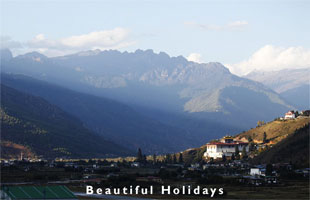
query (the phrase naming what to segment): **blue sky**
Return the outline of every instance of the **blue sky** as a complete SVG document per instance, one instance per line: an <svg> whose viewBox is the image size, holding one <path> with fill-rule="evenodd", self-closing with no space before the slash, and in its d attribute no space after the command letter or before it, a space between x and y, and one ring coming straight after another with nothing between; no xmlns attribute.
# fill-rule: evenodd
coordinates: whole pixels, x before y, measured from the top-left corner
<svg viewBox="0 0 310 200"><path fill-rule="evenodd" d="M138 49L152 49L156 52L164 51L173 56L181 55L197 62L205 62L216 61L226 64L234 73L245 74L252 70L275 70L285 68L301 68L310 66L310 28L309 24L310 14L310 1L219 1L135 1L131 0L123 1L114 0L108 1L72 1L51 0L43 1L27 1L1 0L1 46L10 48L15 55L31 51L38 51L49 56L54 56L77 52L82 50L97 49L117 49L121 51L134 51Z"/></svg>

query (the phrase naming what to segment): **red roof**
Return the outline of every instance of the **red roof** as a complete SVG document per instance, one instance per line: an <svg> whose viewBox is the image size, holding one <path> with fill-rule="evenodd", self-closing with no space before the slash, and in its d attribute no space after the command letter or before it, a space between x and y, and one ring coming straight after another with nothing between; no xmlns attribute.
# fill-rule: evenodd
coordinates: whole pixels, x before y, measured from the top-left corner
<svg viewBox="0 0 310 200"><path fill-rule="evenodd" d="M294 111L290 111L285 114L287 115L292 115L296 113Z"/></svg>
<svg viewBox="0 0 310 200"><path fill-rule="evenodd" d="M213 142L206 145L237 145L242 144L240 145L245 144L249 144L245 142L239 142L229 143L217 142Z"/></svg>

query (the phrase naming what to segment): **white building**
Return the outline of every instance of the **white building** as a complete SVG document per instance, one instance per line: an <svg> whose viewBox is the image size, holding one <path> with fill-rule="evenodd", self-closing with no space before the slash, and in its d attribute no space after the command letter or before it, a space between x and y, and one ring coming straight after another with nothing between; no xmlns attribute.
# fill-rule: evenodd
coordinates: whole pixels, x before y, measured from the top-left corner
<svg viewBox="0 0 310 200"><path fill-rule="evenodd" d="M250 175L254 176L257 175L265 175L265 169L259 168L251 168L250 171Z"/></svg>
<svg viewBox="0 0 310 200"><path fill-rule="evenodd" d="M294 111L290 111L286 113L284 118L287 119L295 119L296 115L295 117L295 112Z"/></svg>
<svg viewBox="0 0 310 200"><path fill-rule="evenodd" d="M249 152L249 147L247 142L233 141L233 138L231 137L225 137L219 142L212 142L207 144L207 149L204 155L207 158L214 158L212 159L222 158L224 153L225 156L231 156L235 153L236 147L237 145L238 147L240 154L245 146L246 153L247 152Z"/></svg>

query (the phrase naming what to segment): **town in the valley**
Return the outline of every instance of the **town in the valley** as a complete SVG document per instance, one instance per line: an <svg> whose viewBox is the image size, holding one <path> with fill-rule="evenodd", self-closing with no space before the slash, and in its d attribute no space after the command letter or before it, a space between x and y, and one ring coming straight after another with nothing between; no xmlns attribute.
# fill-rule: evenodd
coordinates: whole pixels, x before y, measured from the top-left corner
<svg viewBox="0 0 310 200"><path fill-rule="evenodd" d="M90 185L97 187L124 187L130 185L138 185L147 187L151 185L155 188L164 185L170 185L173 187L181 187L185 185L193 187L199 185L204 186L223 187L227 198L246 197L246 192L258 194L265 191L268 188L275 188L270 192L276 198L286 194L284 188L288 188L287 192L292 192L292 190L298 190L301 196L309 194L308 188L310 171L309 167L290 162L253 162L254 158L263 152L272 149L277 141L266 137L265 132L263 138L259 140L240 134L236 136L227 135L219 139L211 141L202 147L177 153L162 155L143 155L143 149L138 149L136 157L97 159L99 158L87 159L80 159L58 158L54 159L34 158L26 158L22 153L18 159L1 160L1 182L2 186L10 187L23 187L26 185L64 185L76 194L80 194L85 193L85 186ZM295 111L289 111L283 116L274 121L288 121L302 119L309 119L310 110L299 112ZM257 126L264 126L266 122L258 122ZM2 188L2 194L6 192Z"/></svg>

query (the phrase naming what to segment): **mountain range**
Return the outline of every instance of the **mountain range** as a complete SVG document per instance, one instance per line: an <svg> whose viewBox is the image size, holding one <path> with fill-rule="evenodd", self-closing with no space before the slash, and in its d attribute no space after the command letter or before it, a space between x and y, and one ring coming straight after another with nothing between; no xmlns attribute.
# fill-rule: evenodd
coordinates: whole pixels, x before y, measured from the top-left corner
<svg viewBox="0 0 310 200"><path fill-rule="evenodd" d="M127 149L134 150L140 147L147 153L157 153L174 152L194 146L200 146L209 140L228 134L234 134L254 126L258 120L268 121L280 116L288 110L294 108L283 96L261 83L234 75L222 64L215 62L200 64L188 61L183 56L171 57L163 52L155 53L151 50L138 50L134 52L121 52L113 50L105 51L96 50L58 57L49 58L37 52L29 53L13 57L9 49L1 50L1 75L2 83L19 91L42 98L82 122L85 128L103 138Z"/></svg>
<svg viewBox="0 0 310 200"><path fill-rule="evenodd" d="M50 58L36 52L14 57L8 57L2 65L2 72L19 73L60 85L74 90L111 98L137 108L146 108L160 111L185 114L189 116L205 120L221 121L224 119L240 127L248 127L243 124L253 124L258 118L268 120L272 119L280 113L292 108L285 100L272 90L260 83L236 76L230 73L228 69L219 63L212 63L200 64L187 61L183 56L171 57L165 53L161 52L157 54L150 50L138 50L132 53L115 51L88 51L66 56ZM240 117L236 119L235 115L236 111ZM259 98L249 99L254 96ZM267 108L272 106L272 110Z"/></svg>

